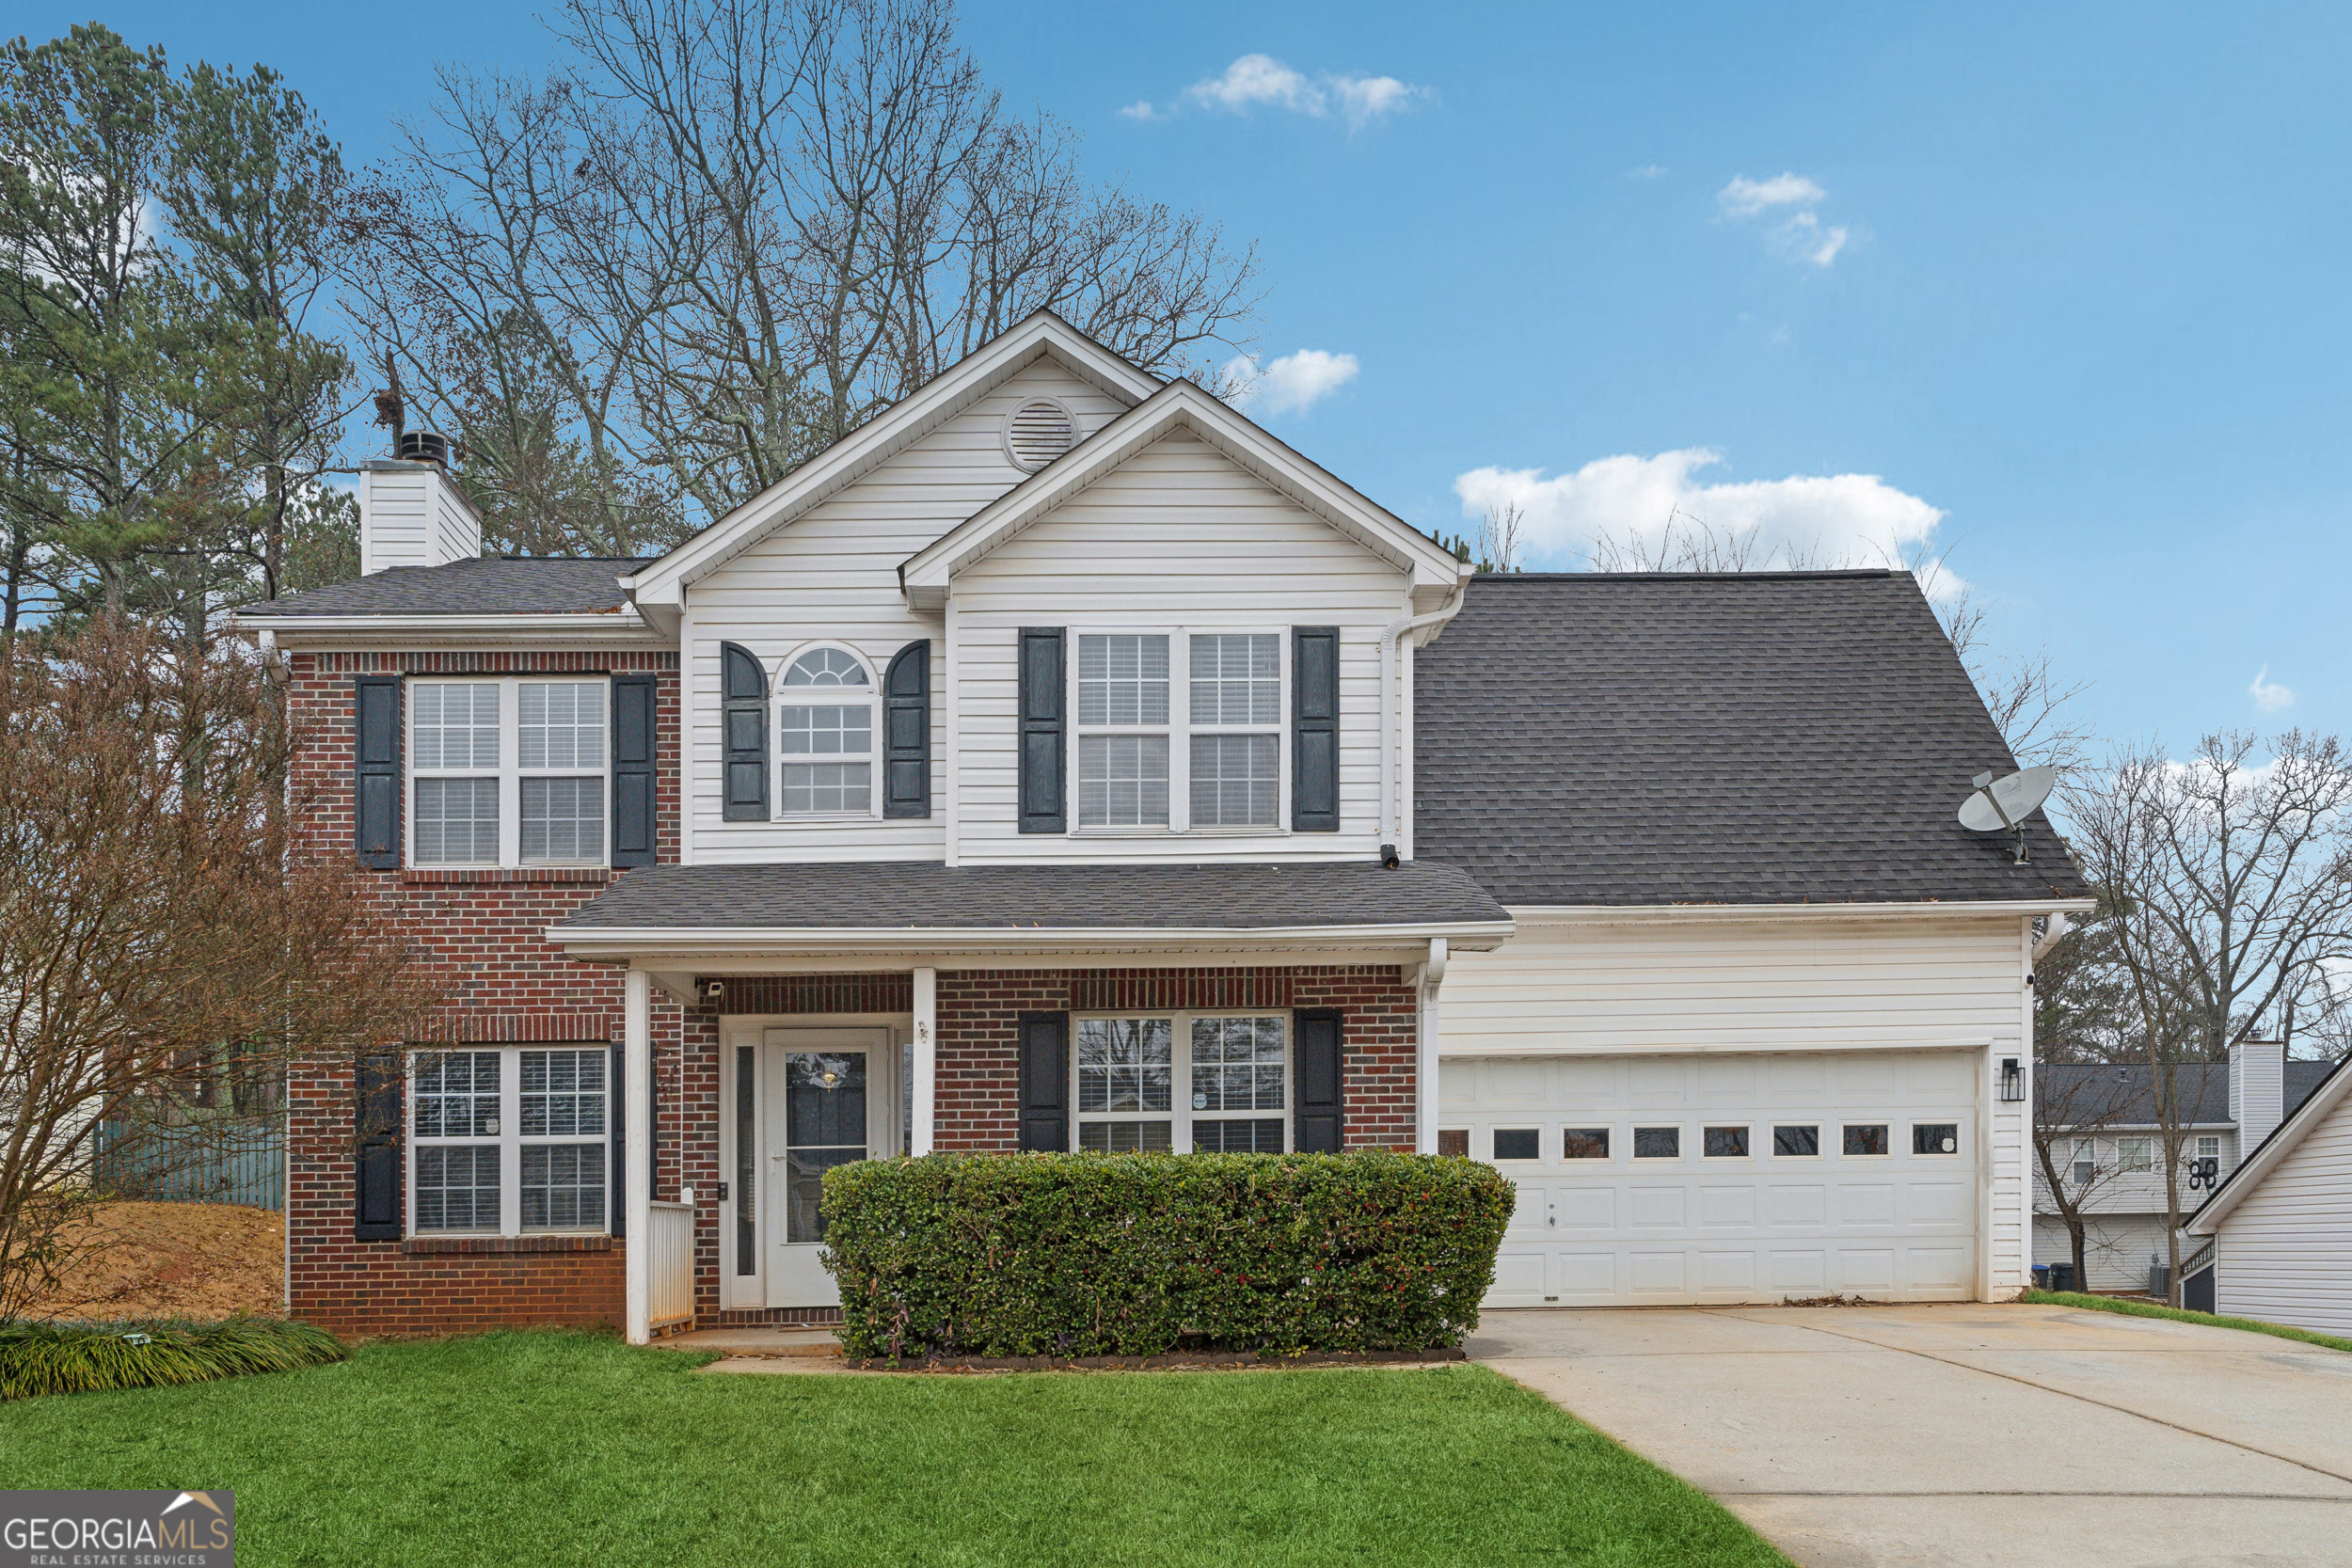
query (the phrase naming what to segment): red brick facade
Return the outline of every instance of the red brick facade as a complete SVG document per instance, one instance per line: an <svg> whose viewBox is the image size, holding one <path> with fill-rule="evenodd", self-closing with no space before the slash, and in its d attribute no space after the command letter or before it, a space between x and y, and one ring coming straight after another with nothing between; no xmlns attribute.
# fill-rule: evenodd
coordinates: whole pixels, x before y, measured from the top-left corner
<svg viewBox="0 0 2352 1568"><path fill-rule="evenodd" d="M548 1323L620 1325L626 1243L602 1236L355 1241L355 1074L353 1063L319 1061L290 1077L288 1160L289 1291L295 1315L345 1334L427 1333ZM1411 1148L1415 1138L1416 995L1393 965L1137 970L1017 969L942 972L938 977L936 1146L943 1150L1012 1150L1018 1139L1016 1019L1022 1012L1062 1009L1338 1007L1343 1013L1344 1145ZM371 872L375 885L448 987L448 1003L423 1032L430 1043L612 1045L622 1040L624 989L619 966L573 961L543 934L627 872L544 870ZM718 1205L723 1018L855 1015L912 1020L912 977L905 974L704 977L692 1007L657 992L652 1023L658 1109L655 1195L669 1200L689 1185L697 1193L697 1315L717 1323L723 1253ZM316 735L296 769L296 791L320 853L346 853L352 843L352 678L358 673L545 673L649 670L657 672L659 859L676 860L679 688L674 653L295 655L291 662L294 706ZM728 1311L727 1322L811 1314Z"/></svg>

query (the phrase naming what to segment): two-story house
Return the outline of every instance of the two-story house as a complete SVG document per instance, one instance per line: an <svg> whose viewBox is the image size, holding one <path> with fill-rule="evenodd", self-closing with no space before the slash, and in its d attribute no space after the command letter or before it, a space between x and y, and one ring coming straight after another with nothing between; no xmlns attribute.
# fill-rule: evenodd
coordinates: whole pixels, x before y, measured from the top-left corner
<svg viewBox="0 0 2352 1568"><path fill-rule="evenodd" d="M2034 919L2086 904L2082 880L2037 817L2027 864L1952 820L1972 774L2010 759L1909 576L1476 577L1436 543L1188 382L1160 382L1043 313L998 338L774 486L655 561L482 559L474 519L437 462L381 460L362 474L363 577L241 615L288 663L294 700L324 738L302 760L321 850L356 854L451 983L431 1037L298 1073L290 1087L289 1282L298 1315L358 1332L606 1320L638 1339L677 1323L822 1321L838 1300L820 1260L822 1172L841 1161L929 1151L1422 1149L1496 1161L1521 1195L1492 1301L1510 1304L2000 1297L2023 1286L2029 1244L2025 1124Z"/></svg>
<svg viewBox="0 0 2352 1568"><path fill-rule="evenodd" d="M2155 1265L2169 1266L2164 1148L2153 1069L2144 1064L2043 1064L2037 1068L2038 1085L2066 1196L2082 1215L2085 1243L2081 1289L2137 1292L2150 1289ZM2227 1062L2179 1064L2174 1069L2174 1113L2181 1168L2180 1212L2185 1222L2280 1124L2296 1112L2330 1069L2328 1062L2288 1060L2280 1040L2245 1040L2231 1047ZM2035 1263L2073 1263L2072 1234L2044 1172L2035 1169Z"/></svg>

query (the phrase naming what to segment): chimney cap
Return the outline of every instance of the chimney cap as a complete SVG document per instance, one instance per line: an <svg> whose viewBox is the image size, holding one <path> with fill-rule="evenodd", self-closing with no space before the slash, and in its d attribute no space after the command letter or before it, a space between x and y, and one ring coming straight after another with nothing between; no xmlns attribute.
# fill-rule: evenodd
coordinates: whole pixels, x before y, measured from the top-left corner
<svg viewBox="0 0 2352 1568"><path fill-rule="evenodd" d="M448 466L451 445L447 437L430 431L404 432L399 436L394 452L403 461L430 463L446 469Z"/></svg>

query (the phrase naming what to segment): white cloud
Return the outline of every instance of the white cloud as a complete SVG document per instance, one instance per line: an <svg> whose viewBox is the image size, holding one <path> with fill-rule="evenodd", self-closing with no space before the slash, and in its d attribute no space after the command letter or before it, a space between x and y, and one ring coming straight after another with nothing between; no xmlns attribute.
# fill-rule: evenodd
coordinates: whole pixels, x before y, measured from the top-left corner
<svg viewBox="0 0 2352 1568"><path fill-rule="evenodd" d="M1163 120L1168 117L1146 99L1121 107L1117 112L1120 117L1145 122Z"/></svg>
<svg viewBox="0 0 2352 1568"><path fill-rule="evenodd" d="M1627 178L1637 180L1652 180L1662 177L1669 172L1666 166L1653 163L1641 166L1628 171Z"/></svg>
<svg viewBox="0 0 2352 1568"><path fill-rule="evenodd" d="M1817 210L1828 199L1826 191L1813 180L1788 171L1761 182L1737 175L1718 194L1718 202L1725 217L1732 220L1771 219L1763 228L1767 245L1777 254L1819 267L1830 267L1853 236L1848 225L1824 225Z"/></svg>
<svg viewBox="0 0 2352 1568"><path fill-rule="evenodd" d="M1406 110L1428 95L1428 90L1387 75L1371 76L1326 72L1312 78L1264 54L1249 54L1236 58L1220 75L1201 80L1185 90L1184 98L1200 106L1242 115L1261 107L1279 109L1317 119L1328 118L1335 112L1355 131L1389 115ZM1150 108L1144 103L1120 112L1138 119L1162 117L1134 114L1135 107Z"/></svg>
<svg viewBox="0 0 2352 1568"><path fill-rule="evenodd" d="M1708 483L1693 476L1724 461L1714 451L1692 447L1645 456L1623 454L1596 459L1576 470L1547 478L1540 468L1481 467L1459 475L1454 484L1465 516L1473 519L1506 504L1521 509L1533 561L1565 564L1587 551L1595 540L1610 539L1657 546L1674 527L1687 533L1701 525L1720 539L1753 545L1752 563L1761 565L1796 557L1813 565L1890 565L1931 542L1945 513L1869 474L1798 475L1777 480ZM1950 598L1967 586L1948 571L1936 571L1922 585L1934 598Z"/></svg>
<svg viewBox="0 0 2352 1568"><path fill-rule="evenodd" d="M1735 217L1747 217L1782 206L1816 207L1826 200L1826 192L1816 182L1788 171L1762 182L1736 176L1719 194L1719 201L1726 214Z"/></svg>
<svg viewBox="0 0 2352 1568"><path fill-rule="evenodd" d="M2296 700L2294 691L2286 686L2267 681L2267 663L2261 668L2248 689L2258 709L2265 713L2276 713L2292 705Z"/></svg>
<svg viewBox="0 0 2352 1568"><path fill-rule="evenodd" d="M1304 349L1262 365L1252 356L1245 356L1229 362L1223 372L1225 397L1235 405L1268 415L1303 411L1356 377L1360 366L1353 354Z"/></svg>

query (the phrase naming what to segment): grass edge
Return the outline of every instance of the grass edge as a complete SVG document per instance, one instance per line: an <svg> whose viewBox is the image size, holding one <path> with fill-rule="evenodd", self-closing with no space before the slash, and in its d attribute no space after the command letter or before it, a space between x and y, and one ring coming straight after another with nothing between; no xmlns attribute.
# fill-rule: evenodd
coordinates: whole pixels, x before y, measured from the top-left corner
<svg viewBox="0 0 2352 1568"><path fill-rule="evenodd" d="M2086 1293L2028 1290L2019 1299L2026 1304L2071 1307L2245 1331L2309 1343L2342 1352L2352 1353L2352 1339L2262 1321L2200 1312L2159 1305Z"/></svg>

